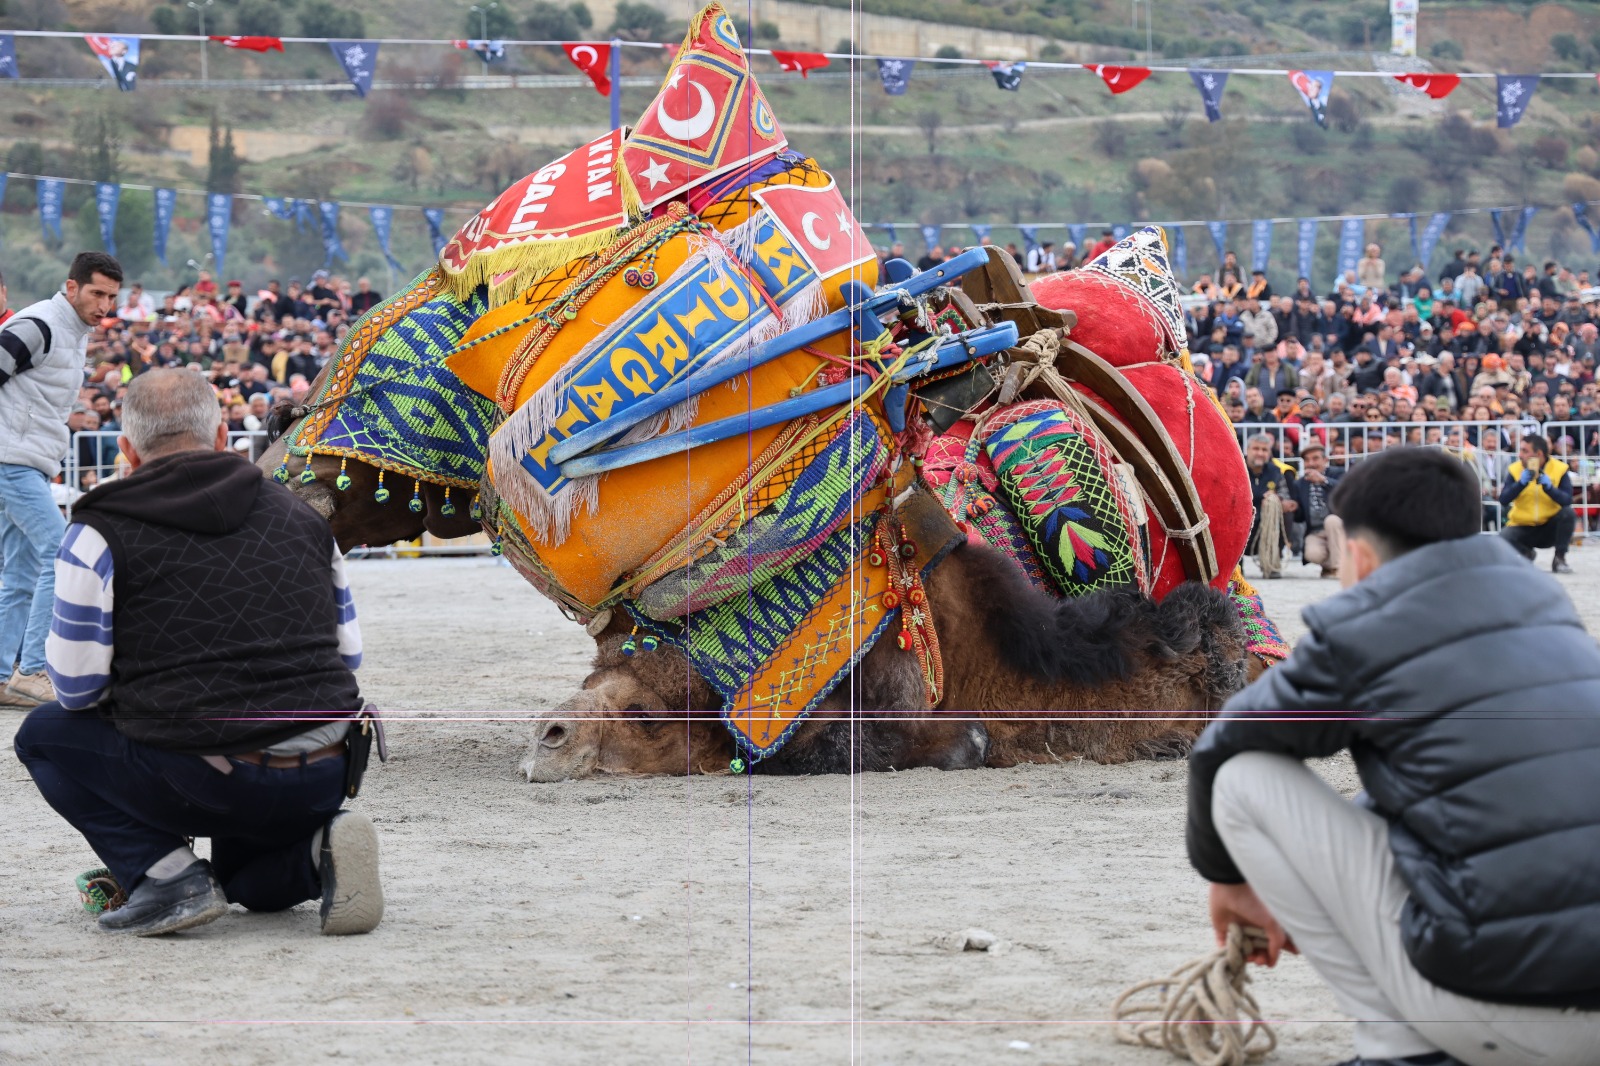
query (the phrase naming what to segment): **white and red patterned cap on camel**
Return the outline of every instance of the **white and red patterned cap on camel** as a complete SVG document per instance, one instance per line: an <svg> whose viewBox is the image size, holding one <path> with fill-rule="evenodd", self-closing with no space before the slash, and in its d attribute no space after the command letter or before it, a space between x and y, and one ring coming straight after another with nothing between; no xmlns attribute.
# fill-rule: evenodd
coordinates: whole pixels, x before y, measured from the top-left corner
<svg viewBox="0 0 1600 1066"><path fill-rule="evenodd" d="M1167 339L1174 354L1187 353L1187 340L1183 309L1180 302L1180 288L1171 270L1164 234L1160 227L1148 226L1130 234L1080 269L1103 274L1131 288L1141 295L1166 325L1170 335Z"/></svg>

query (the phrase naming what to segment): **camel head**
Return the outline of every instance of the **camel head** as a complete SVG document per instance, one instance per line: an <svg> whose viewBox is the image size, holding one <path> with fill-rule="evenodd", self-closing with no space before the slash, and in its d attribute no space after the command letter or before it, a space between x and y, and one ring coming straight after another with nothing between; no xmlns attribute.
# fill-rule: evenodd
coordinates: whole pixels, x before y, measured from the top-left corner
<svg viewBox="0 0 1600 1066"><path fill-rule="evenodd" d="M719 696L693 671L682 652L663 645L649 651L639 647L631 657L622 653L626 632L615 624L600 636L595 667L578 691L537 724L519 769L529 782L553 782L609 773L652 774L702 773L725 769L735 753L731 736L718 719Z"/></svg>

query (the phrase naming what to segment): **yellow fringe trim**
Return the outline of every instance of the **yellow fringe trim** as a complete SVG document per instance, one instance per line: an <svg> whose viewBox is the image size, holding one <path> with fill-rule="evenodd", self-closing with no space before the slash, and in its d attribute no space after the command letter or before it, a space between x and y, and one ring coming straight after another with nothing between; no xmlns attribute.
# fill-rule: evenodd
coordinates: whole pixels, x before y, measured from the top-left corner
<svg viewBox="0 0 1600 1066"><path fill-rule="evenodd" d="M1243 573L1242 564L1237 564L1230 580L1234 592L1246 596L1254 596L1258 595L1257 591L1251 583L1247 581Z"/></svg>
<svg viewBox="0 0 1600 1066"><path fill-rule="evenodd" d="M480 284L489 286L488 301L491 310L510 302L537 281L574 260L591 256L605 250L630 226L643 215L642 200L623 163L623 154L620 150L613 164L613 174L620 187L626 221L620 226L572 237L537 240L473 254L461 272L452 272L441 263L440 268L451 291L460 300L466 301Z"/></svg>

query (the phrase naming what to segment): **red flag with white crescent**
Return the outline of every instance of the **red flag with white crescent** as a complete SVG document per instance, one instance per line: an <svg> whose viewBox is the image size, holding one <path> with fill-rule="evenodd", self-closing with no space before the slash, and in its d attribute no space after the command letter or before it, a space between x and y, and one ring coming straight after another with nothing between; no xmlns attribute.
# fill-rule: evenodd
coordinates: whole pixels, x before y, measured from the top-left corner
<svg viewBox="0 0 1600 1066"><path fill-rule="evenodd" d="M274 50L281 52L284 50L281 38L273 36L258 36L232 35L230 36L211 36L210 40L221 43L228 48L248 50L263 53Z"/></svg>
<svg viewBox="0 0 1600 1066"><path fill-rule="evenodd" d="M771 55L783 71L798 72L804 79L810 70L824 68L830 65L829 59L823 53L772 50Z"/></svg>
<svg viewBox="0 0 1600 1066"><path fill-rule="evenodd" d="M1461 78L1454 74L1428 73L1406 73L1395 75L1396 79L1422 91L1432 99L1442 99L1447 96L1460 84Z"/></svg>
<svg viewBox="0 0 1600 1066"><path fill-rule="evenodd" d="M609 96L612 90L609 74L609 66L612 46L608 43L596 42L565 43L561 46L571 62L582 72L590 78L599 94L603 96Z"/></svg>
<svg viewBox="0 0 1600 1066"><path fill-rule="evenodd" d="M698 14L660 92L644 112L623 148L624 162L647 210L653 208L711 179L777 153L788 144L752 74L732 20L720 4L712 3Z"/></svg>
<svg viewBox="0 0 1600 1066"><path fill-rule="evenodd" d="M1150 68L1135 66L1123 66L1099 64L1088 67L1101 77L1112 94L1121 94L1135 87L1151 75Z"/></svg>
<svg viewBox="0 0 1600 1066"><path fill-rule="evenodd" d="M772 186L756 190L753 194L792 245L813 268L819 277L824 279L874 258L874 251L836 185L831 181L824 187L809 187L796 185Z"/></svg>

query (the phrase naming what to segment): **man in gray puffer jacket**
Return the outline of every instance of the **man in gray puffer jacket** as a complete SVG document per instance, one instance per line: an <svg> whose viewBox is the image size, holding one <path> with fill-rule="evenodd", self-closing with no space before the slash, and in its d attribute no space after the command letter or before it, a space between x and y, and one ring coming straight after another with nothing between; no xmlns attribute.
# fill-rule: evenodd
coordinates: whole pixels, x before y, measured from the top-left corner
<svg viewBox="0 0 1600 1066"><path fill-rule="evenodd" d="M55 698L45 668L45 642L51 624L54 586L53 560L66 526L49 486L70 446L66 421L84 380L88 333L95 324L114 313L123 272L115 258L103 252L83 252L72 261L64 291L21 310L0 325L0 545L3 549L3 571L0 575L0 676L10 676L0 689L0 706L31 707Z"/></svg>
<svg viewBox="0 0 1600 1066"><path fill-rule="evenodd" d="M1283 947L1305 954L1355 1025L1356 1063L1594 1065L1600 1056L1600 646L1586 633L1561 585L1529 568L1500 538L1480 536L1479 484L1464 465L1440 450L1397 449L1368 460L1344 476L1331 501L1347 532L1340 593L1303 611L1309 632L1286 661L1229 701L1191 753L1187 843L1192 864L1211 884L1211 914L1220 938L1232 922L1265 928L1269 945L1252 960L1274 966ZM1348 803L1301 761L1347 751L1353 756L1366 793Z"/></svg>

